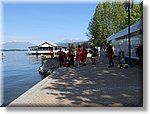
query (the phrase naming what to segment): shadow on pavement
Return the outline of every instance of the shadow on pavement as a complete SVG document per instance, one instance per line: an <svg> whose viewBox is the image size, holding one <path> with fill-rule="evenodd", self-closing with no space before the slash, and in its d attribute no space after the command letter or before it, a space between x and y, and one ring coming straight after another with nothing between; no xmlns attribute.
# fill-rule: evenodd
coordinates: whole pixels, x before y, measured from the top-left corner
<svg viewBox="0 0 150 114"><path fill-rule="evenodd" d="M119 107L117 106L134 107L143 106L143 96L142 81L143 77L142 76L142 72L140 69L136 68L119 69L116 67L107 68L107 62L106 58L101 58L99 62L98 62L96 66L93 66L88 62L86 66L81 67L77 68L62 68L62 73L50 77L50 79L56 80L54 82L50 84L52 86L48 86L41 89L43 90L47 90L47 94L51 94L55 95L60 102L65 102L69 104L65 106L112 106Z"/></svg>

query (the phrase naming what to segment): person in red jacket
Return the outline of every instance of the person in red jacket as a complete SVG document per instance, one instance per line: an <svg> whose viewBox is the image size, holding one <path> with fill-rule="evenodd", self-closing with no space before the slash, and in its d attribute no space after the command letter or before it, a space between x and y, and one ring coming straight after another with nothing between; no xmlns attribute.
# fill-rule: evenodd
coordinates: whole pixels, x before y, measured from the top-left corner
<svg viewBox="0 0 150 114"><path fill-rule="evenodd" d="M69 67L70 65L70 54L71 56L70 52L67 52L64 56L64 67Z"/></svg>
<svg viewBox="0 0 150 114"><path fill-rule="evenodd" d="M60 50L57 52L59 56L59 61L60 67L63 66L64 58L64 53L61 49L60 47Z"/></svg>
<svg viewBox="0 0 150 114"><path fill-rule="evenodd" d="M63 65L64 67L68 67L68 59L67 61L68 56L64 51L63 55L64 53Z"/></svg>
<svg viewBox="0 0 150 114"><path fill-rule="evenodd" d="M108 44L107 53L108 60L109 62L109 66L107 67L111 67L114 66L113 57L114 54L112 46L109 42Z"/></svg>
<svg viewBox="0 0 150 114"><path fill-rule="evenodd" d="M82 55L82 64L83 66L86 65L87 52L86 48L84 47L83 46Z"/></svg>
<svg viewBox="0 0 150 114"><path fill-rule="evenodd" d="M76 59L78 63L78 68L80 65L82 54L81 46L79 44L76 52Z"/></svg>

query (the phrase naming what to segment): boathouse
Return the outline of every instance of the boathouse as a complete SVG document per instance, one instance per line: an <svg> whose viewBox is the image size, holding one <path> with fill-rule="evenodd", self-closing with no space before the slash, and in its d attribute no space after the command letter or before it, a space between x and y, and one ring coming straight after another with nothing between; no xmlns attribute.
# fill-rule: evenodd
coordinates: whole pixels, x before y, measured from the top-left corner
<svg viewBox="0 0 150 114"><path fill-rule="evenodd" d="M67 47L63 46L48 42L45 42L37 46L32 46L27 48L29 48L29 54L34 54L32 55L37 54L35 55L46 54L57 53L60 49L60 47L62 51L66 52L67 51Z"/></svg>

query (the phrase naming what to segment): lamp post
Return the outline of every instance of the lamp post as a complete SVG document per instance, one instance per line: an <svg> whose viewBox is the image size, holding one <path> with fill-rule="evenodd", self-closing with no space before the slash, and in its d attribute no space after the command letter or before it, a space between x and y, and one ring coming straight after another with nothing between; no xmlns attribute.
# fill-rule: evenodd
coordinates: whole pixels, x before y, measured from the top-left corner
<svg viewBox="0 0 150 114"><path fill-rule="evenodd" d="M131 0L132 1L128 0L125 0L123 4L125 8L125 9L128 13L128 41L129 45L128 46L129 55L129 59L128 63L129 61L128 65L131 67L132 67L131 58L131 46L130 33L130 9L132 9L133 5L133 1Z"/></svg>

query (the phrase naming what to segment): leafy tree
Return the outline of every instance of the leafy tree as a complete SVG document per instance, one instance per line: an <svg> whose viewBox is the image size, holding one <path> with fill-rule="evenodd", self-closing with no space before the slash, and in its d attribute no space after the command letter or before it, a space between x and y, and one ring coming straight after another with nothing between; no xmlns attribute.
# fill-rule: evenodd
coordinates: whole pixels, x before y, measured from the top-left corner
<svg viewBox="0 0 150 114"><path fill-rule="evenodd" d="M111 21L110 19L111 23L111 28L112 34L114 34L122 29L127 27L128 25L128 18L127 20L128 16L127 13L124 8L123 5L124 4L120 1L114 1L113 3L112 1L112 6Z"/></svg>
<svg viewBox="0 0 150 114"><path fill-rule="evenodd" d="M104 2L100 2L97 6L95 10L95 12L92 18L89 23L88 31L87 35L90 39L89 40L92 45L98 46L102 44L102 43L106 43L106 38L107 38L113 34L114 34L123 29L127 27L128 25L128 13L125 11L122 0L116 0L112 2L109 1L111 0L107 0ZM141 5L137 4L134 4L132 9L131 10L131 25L139 21L142 17L142 10Z"/></svg>

